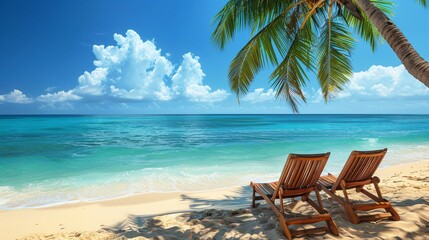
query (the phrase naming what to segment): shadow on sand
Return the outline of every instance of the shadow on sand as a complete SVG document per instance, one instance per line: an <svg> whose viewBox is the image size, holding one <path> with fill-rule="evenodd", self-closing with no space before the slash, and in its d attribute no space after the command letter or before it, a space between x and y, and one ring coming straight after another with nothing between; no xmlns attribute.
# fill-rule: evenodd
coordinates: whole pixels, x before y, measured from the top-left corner
<svg viewBox="0 0 429 240"><path fill-rule="evenodd" d="M251 201L251 191L249 187L245 186L238 190L234 196L225 195L221 200L203 199L189 196L185 194L181 195L181 201L188 201L191 211L187 212L175 212L164 215L155 216L139 215L132 215L115 225L105 229L115 233L119 239L131 239L136 237L154 239L285 239L277 222L277 218L274 213L265 203L256 208L250 208ZM327 210L332 213L333 218L340 230L339 238L329 234L304 236L300 239L356 239L356 236L363 239L426 239L429 235L429 202L423 198L402 200L392 202L402 218L396 222L385 220L377 222L354 224L348 222L340 206L325 197L323 201ZM306 204L299 204L293 209L302 212L307 212Z"/></svg>

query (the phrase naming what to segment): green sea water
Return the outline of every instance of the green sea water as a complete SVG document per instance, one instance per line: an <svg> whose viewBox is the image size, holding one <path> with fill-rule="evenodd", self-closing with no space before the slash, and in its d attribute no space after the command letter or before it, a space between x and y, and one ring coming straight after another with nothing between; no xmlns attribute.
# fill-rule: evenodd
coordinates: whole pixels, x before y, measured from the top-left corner
<svg viewBox="0 0 429 240"><path fill-rule="evenodd" d="M425 159L429 159L429 115L122 115L117 116L0 116L0 209L6 209L36 207L71 202L92 201L126 196L140 193L178 191L196 191L248 184L250 180L262 181L277 180L288 153L309 153L332 152L325 171L339 172L351 150L389 149L382 166Z"/></svg>

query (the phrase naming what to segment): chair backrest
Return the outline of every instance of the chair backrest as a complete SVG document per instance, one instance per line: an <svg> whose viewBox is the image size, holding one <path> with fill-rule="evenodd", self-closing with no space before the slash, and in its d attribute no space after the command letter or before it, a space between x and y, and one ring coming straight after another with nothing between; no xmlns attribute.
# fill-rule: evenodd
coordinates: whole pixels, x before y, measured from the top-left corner
<svg viewBox="0 0 429 240"><path fill-rule="evenodd" d="M329 151L328 153L318 154L289 154L288 158L286 162L278 183L278 185L274 195L276 195L280 187L287 191L287 190L306 189L311 188L315 186L323 170L330 155Z"/></svg>
<svg viewBox="0 0 429 240"><path fill-rule="evenodd" d="M374 174L384 157L388 149L386 148L378 150L370 151L352 151L346 163L338 177L332 188L335 191L339 187L342 180L348 183L351 182L356 182L368 180L372 178Z"/></svg>

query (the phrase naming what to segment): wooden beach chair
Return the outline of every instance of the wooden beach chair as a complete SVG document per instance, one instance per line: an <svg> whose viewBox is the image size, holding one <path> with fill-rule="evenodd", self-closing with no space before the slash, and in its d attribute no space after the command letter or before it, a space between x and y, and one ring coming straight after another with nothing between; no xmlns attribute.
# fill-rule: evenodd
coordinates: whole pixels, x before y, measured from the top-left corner
<svg viewBox="0 0 429 240"><path fill-rule="evenodd" d="M363 221L371 221L386 218L393 220L401 220L398 214L393 208L390 202L382 197L382 195L378 185L381 179L373 175L383 159L387 151L386 147L385 149L370 151L353 151L350 155L344 167L338 177L331 174L320 177L318 182L322 187L322 189L336 201L342 205L348 218L352 223L357 224ZM352 203L349 198L346 190L355 188L357 192L362 193L376 202L362 204ZM356 211L369 211L375 209L385 209L386 213L374 214L358 215ZM374 184L377 196L364 189L364 185ZM342 190L344 195L344 199L336 195L336 190Z"/></svg>
<svg viewBox="0 0 429 240"><path fill-rule="evenodd" d="M321 190L317 182L329 157L330 153L323 154L290 154L286 162L278 182L264 183L249 183L253 190L252 201L252 207L256 207L256 200L265 200L274 211L278 217L284 235L290 240L293 236L329 231L333 234L338 236L338 230L330 215L323 207L319 191ZM301 200L310 204L319 214L301 217L291 217L285 214L283 198L294 198L301 197ZM300 230L292 230L288 228L289 225L310 224L322 221L326 221L327 227L322 227ZM310 192L315 192L318 204L309 198ZM279 199L280 204L278 208L275 204L276 199ZM255 196L257 192L260 196Z"/></svg>

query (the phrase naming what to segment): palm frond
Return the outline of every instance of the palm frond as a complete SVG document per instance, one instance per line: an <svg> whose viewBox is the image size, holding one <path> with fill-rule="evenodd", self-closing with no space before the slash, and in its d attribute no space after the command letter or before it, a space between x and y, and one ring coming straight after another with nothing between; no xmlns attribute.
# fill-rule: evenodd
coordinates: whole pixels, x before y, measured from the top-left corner
<svg viewBox="0 0 429 240"><path fill-rule="evenodd" d="M385 14L389 16L393 16L394 14L394 10L395 4L393 1L387 0L371 0L371 2ZM425 2L427 1L425 0L420 0Z"/></svg>
<svg viewBox="0 0 429 240"><path fill-rule="evenodd" d="M313 36L312 30L312 21L311 18L302 28L298 27L302 24L302 21L296 23L296 30L294 34L288 36L290 44L289 45L288 50L283 60L276 68L270 76L270 81L272 81L272 86L276 91L276 98L283 97L287 102L295 113L299 112L298 105L306 100L305 96L301 88L305 85L308 78L306 74L307 69L313 70L314 66L311 56Z"/></svg>
<svg viewBox="0 0 429 240"><path fill-rule="evenodd" d="M325 0L320 0L314 4L306 15L302 23L301 24L301 28L303 27L310 17L312 17L319 7L323 5L325 2Z"/></svg>
<svg viewBox="0 0 429 240"><path fill-rule="evenodd" d="M427 7L427 0L416 0L416 2L425 8Z"/></svg>
<svg viewBox="0 0 429 240"><path fill-rule="evenodd" d="M362 15L361 19L356 18L345 9L341 8L340 13L349 26L353 27L357 34L362 37L365 41L369 43L372 51L373 51L377 48L378 44L384 40L377 29L374 25L365 14L360 14ZM393 15L393 9L394 3L390 1L386 0L371 0L375 5L387 15ZM359 7L359 11L363 12L362 11Z"/></svg>
<svg viewBox="0 0 429 240"><path fill-rule="evenodd" d="M254 36L250 40L239 52L233 60L230 65L228 74L230 86L239 100L240 96L247 93L250 85L253 80L256 73L268 64L278 65L277 54L282 56L286 55L288 43L287 31L295 31L296 25L291 27L291 22L287 22L288 19L297 17L299 6L294 7L296 8L287 8L279 15L272 20L265 26Z"/></svg>
<svg viewBox="0 0 429 240"><path fill-rule="evenodd" d="M294 2L293 0L280 1L264 0L260 0L256 1L252 0L229 0L226 4L215 16L212 21L212 23L217 25L211 37L215 44L217 44L222 50L225 46L225 44L231 40L237 31L248 27L252 29L252 34L256 32L260 28L264 26L270 22L283 11L286 7Z"/></svg>
<svg viewBox="0 0 429 240"><path fill-rule="evenodd" d="M319 51L317 55L318 61L318 78L325 101L327 101L340 90L342 90L343 85L349 81L349 79L352 75L352 68L350 58L350 54L355 42L345 24L335 13L333 16L329 16L325 24L322 28L318 43L317 43Z"/></svg>

